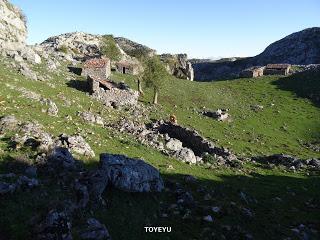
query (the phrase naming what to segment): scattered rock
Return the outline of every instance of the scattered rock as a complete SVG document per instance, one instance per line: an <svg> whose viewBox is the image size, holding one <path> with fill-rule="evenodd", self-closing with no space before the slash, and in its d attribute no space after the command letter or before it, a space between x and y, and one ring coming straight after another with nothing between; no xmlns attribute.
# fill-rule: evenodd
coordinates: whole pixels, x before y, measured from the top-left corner
<svg viewBox="0 0 320 240"><path fill-rule="evenodd" d="M71 231L72 227L72 224L71 219L69 215L66 211L59 211L55 209L50 211L43 221L41 221L37 226L36 225L34 230L36 234L34 237L39 240L58 240L56 239L65 240L71 240L73 239Z"/></svg>
<svg viewBox="0 0 320 240"><path fill-rule="evenodd" d="M111 238L107 229L105 225L102 224L97 220L93 218L91 218L87 220L87 225L88 225L86 229L80 233L80 239L97 240L106 240L111 239Z"/></svg>
<svg viewBox="0 0 320 240"><path fill-rule="evenodd" d="M104 125L104 121L102 117L98 115L96 115L90 112L78 112L78 116L79 116L86 122L94 124L102 125L102 126Z"/></svg>
<svg viewBox="0 0 320 240"><path fill-rule="evenodd" d="M38 80L38 78L37 74L32 71L28 66L24 64L23 66L22 64L19 70L20 73L28 78L32 79L33 80Z"/></svg>
<svg viewBox="0 0 320 240"><path fill-rule="evenodd" d="M16 116L5 116L0 118L0 132L2 132L6 130L13 130L18 126L19 122L15 117Z"/></svg>
<svg viewBox="0 0 320 240"><path fill-rule="evenodd" d="M258 112L263 110L265 108L261 105L252 105L250 106L253 111Z"/></svg>
<svg viewBox="0 0 320 240"><path fill-rule="evenodd" d="M35 187L39 186L39 182L37 179L33 178L29 178L23 175L18 177L14 174L12 173L8 174L5 174L0 176L0 178L5 178L11 181L9 182L0 182L0 194L3 194L12 193L20 189L31 189Z"/></svg>
<svg viewBox="0 0 320 240"><path fill-rule="evenodd" d="M58 114L58 110L59 112L57 105L52 101L53 100L47 99L47 104L49 107L47 111L47 112L49 116L57 116Z"/></svg>
<svg viewBox="0 0 320 240"><path fill-rule="evenodd" d="M320 170L320 160L318 159L302 160L292 156L283 154L273 154L275 155L265 156L261 156L252 158L252 160L260 163L263 164L273 165L286 167L287 169L296 170L307 167L312 168L319 170Z"/></svg>

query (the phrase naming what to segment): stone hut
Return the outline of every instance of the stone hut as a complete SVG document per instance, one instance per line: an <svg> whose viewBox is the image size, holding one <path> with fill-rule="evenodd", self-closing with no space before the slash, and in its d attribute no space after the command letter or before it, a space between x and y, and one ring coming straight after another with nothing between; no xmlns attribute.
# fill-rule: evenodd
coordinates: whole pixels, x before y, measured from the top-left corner
<svg viewBox="0 0 320 240"><path fill-rule="evenodd" d="M291 68L291 65L289 64L268 64L265 69L264 71L264 75L284 75L284 76L288 75Z"/></svg>
<svg viewBox="0 0 320 240"><path fill-rule="evenodd" d="M127 62L129 61L121 61L116 63L116 71L122 73L122 74L126 74L137 75L139 72L139 68L138 64Z"/></svg>
<svg viewBox="0 0 320 240"><path fill-rule="evenodd" d="M245 78L254 78L258 77L263 76L264 71L264 67L252 67L244 70L240 73L240 77Z"/></svg>
<svg viewBox="0 0 320 240"><path fill-rule="evenodd" d="M88 76L88 84L90 88L90 92L93 97L100 101L105 105L114 107L125 106L136 105L138 101L139 95L138 91L133 90L123 83L117 83L104 79L96 77Z"/></svg>
<svg viewBox="0 0 320 240"><path fill-rule="evenodd" d="M111 73L111 64L110 59L106 58L93 58L88 60L84 63L84 65L81 74L81 75L86 77L90 76L92 78L102 79L106 79L110 77Z"/></svg>

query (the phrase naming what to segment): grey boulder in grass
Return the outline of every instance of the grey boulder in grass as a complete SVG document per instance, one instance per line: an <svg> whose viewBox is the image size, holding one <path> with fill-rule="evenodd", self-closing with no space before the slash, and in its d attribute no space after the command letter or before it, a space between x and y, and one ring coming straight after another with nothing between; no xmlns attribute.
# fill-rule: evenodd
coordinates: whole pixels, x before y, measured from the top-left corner
<svg viewBox="0 0 320 240"><path fill-rule="evenodd" d="M100 155L100 160L101 168L106 174L109 180L109 184L118 189L130 192L160 192L164 189L164 184L159 172L157 169L141 160L137 159L132 159L122 155L118 155L108 154L105 153Z"/></svg>

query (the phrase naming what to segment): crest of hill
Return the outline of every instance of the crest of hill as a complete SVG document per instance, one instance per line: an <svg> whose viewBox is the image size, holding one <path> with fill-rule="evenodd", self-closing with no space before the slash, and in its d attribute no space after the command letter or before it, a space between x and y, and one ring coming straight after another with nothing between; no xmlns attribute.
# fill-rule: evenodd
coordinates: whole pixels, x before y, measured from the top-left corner
<svg viewBox="0 0 320 240"><path fill-rule="evenodd" d="M156 55L156 50L150 48L146 46L130 40L126 38L120 37L115 37L114 39L121 49L129 55L135 57L140 57L144 56L151 57L155 55Z"/></svg>
<svg viewBox="0 0 320 240"><path fill-rule="evenodd" d="M320 27L313 27L291 34L280 40L275 42L270 45L260 54L252 58L252 62L257 65L264 65L270 63L286 63L299 65L303 65L320 63Z"/></svg>

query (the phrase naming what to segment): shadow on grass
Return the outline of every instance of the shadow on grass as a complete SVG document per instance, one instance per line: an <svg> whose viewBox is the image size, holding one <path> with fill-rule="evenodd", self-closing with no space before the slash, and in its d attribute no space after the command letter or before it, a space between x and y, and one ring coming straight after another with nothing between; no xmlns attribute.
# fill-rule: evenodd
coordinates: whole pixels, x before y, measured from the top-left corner
<svg viewBox="0 0 320 240"><path fill-rule="evenodd" d="M151 240L170 239L223 239L222 233L226 239L246 239L247 234L253 235L253 239L284 239L290 237L294 239L300 239L291 229L303 224L308 232L308 227L320 231L320 178L318 174L313 176L274 174L270 171L265 174L252 173L245 175L240 175L235 173L218 173L212 170L212 174L217 176L220 180L199 179L195 182L185 182L185 175L179 174L163 174L167 190L161 193L130 193L108 188L102 196L108 204L92 211L89 209L75 220L73 225L75 229L79 227L78 223L89 217L94 217L106 225L113 239ZM71 187L66 185L62 186L56 184L45 175L40 172L38 177L43 185L32 190L20 190L14 193L0 196L0 234L8 239L33 239L30 229L30 219L36 215L45 214L55 203L70 197ZM196 203L195 207L172 208L173 204L177 203L175 188L176 184L192 194ZM145 226L167 226L172 227L171 233L145 233ZM12 167L18 159L7 157L5 161L1 160L0 165L1 172L13 172L16 170L8 167L8 161ZM203 216L211 215L215 219L211 222L203 222ZM312 239L317 239L317 233L309 233ZM211 207L220 207L219 213L213 211ZM86 166L92 168L93 164ZM19 160L17 164L22 165ZM164 218L163 214L168 214Z"/></svg>
<svg viewBox="0 0 320 240"><path fill-rule="evenodd" d="M89 89L89 85L88 85L87 81L80 80L76 79L72 80L70 80L70 81L66 83L68 87L73 88L79 91L87 93Z"/></svg>
<svg viewBox="0 0 320 240"><path fill-rule="evenodd" d="M297 97L306 98L310 99L313 103L315 106L320 107L320 71L314 71L310 70L312 71L308 71L295 74L292 75L287 77L278 79L278 80L273 82L273 84L277 86L280 90L290 91L296 94Z"/></svg>

